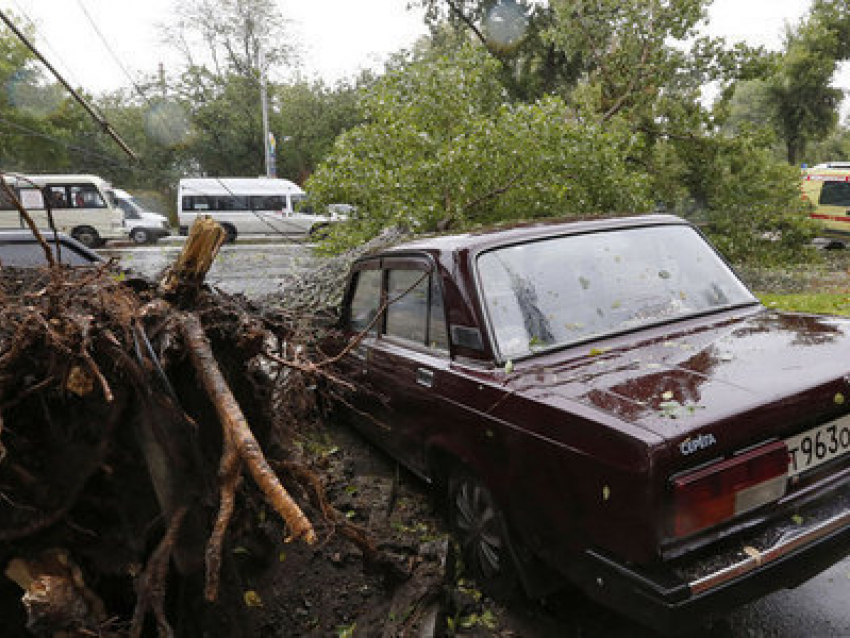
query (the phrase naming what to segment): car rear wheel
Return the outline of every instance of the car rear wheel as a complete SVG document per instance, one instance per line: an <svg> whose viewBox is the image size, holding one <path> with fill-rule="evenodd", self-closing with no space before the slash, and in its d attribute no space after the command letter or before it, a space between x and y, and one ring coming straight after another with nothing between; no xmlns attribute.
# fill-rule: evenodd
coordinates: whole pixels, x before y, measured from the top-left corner
<svg viewBox="0 0 850 638"><path fill-rule="evenodd" d="M130 238L134 243L139 244L145 244L151 242L152 238L150 234L146 229L142 228L134 228L130 234Z"/></svg>
<svg viewBox="0 0 850 638"><path fill-rule="evenodd" d="M490 491L478 478L465 469L457 469L450 478L448 511L450 526L459 545L465 569L478 583L481 588L496 597L503 599L513 598L521 592L520 580L514 559L505 518Z"/></svg>
<svg viewBox="0 0 850 638"><path fill-rule="evenodd" d="M85 246L89 248L95 248L101 244L101 240L99 235L96 230L88 226L83 226L72 229L71 236Z"/></svg>

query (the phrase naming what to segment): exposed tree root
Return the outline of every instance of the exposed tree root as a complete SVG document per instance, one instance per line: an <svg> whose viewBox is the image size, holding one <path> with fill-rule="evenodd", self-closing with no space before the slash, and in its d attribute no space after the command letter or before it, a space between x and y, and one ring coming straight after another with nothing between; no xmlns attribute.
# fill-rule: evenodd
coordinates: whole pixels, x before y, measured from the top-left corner
<svg viewBox="0 0 850 638"><path fill-rule="evenodd" d="M105 586L107 616L129 625L131 637L151 633L153 621L160 636L171 636L188 613L211 614L202 621L215 626L216 613L231 618L242 609L241 573L227 566L232 544L270 531L257 527L255 515L262 494L284 521L288 540L318 541L313 525L286 489L266 458L290 458L289 438L316 406L317 378L348 393L357 389L334 378L327 366L310 363L314 349L298 347L299 329L270 320L241 300L203 290L203 279L225 236L215 224L196 228L181 258L161 284L115 276L106 268L3 271L0 280L0 570L15 559L26 561L46 549L61 548L92 587ZM323 517L328 538L336 534L350 540L370 560L385 560L367 533L327 503L319 476L301 464L275 465L287 480L302 487ZM242 488L242 469L247 469L260 491ZM65 631L46 618L36 618L47 633ZM182 595L166 595L166 583L179 586ZM168 527L160 540L149 536L164 526ZM219 418L220 428L198 427ZM122 594L107 591L115 584Z"/></svg>
<svg viewBox="0 0 850 638"><path fill-rule="evenodd" d="M178 510L170 520L166 533L158 546L151 556L143 572L138 579L137 601L131 624L130 638L141 638L145 616L150 612L154 614L157 623L158 633L161 638L170 638L174 635L166 617L164 607L166 588L166 580L169 564L180 529L188 509L184 507Z"/></svg>
<svg viewBox="0 0 850 638"><path fill-rule="evenodd" d="M289 540L302 539L309 543L316 542L316 535L309 520L283 487L265 458L244 416L219 369L199 319L192 314L183 314L180 321L181 332L186 340L190 357L205 389L212 400L222 424L232 438L240 456L254 479L273 507L283 519L289 529Z"/></svg>
<svg viewBox="0 0 850 638"><path fill-rule="evenodd" d="M223 427L223 443L224 449L221 457L219 473L220 501L219 510L213 530L210 536L205 554L206 572L205 598L210 602L216 600L218 595L220 576L222 551L225 535L233 513L235 505L236 490L240 481L241 469L241 461L230 431Z"/></svg>

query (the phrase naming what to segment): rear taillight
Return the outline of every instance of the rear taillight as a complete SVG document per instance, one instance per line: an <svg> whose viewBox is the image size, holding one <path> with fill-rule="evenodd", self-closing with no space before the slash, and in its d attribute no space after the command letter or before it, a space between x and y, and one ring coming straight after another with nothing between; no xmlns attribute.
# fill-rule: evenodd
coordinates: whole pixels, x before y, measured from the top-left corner
<svg viewBox="0 0 850 638"><path fill-rule="evenodd" d="M786 443L778 441L711 465L673 479L673 513L670 532L674 538L684 537L780 498L785 494L788 475L789 456Z"/></svg>

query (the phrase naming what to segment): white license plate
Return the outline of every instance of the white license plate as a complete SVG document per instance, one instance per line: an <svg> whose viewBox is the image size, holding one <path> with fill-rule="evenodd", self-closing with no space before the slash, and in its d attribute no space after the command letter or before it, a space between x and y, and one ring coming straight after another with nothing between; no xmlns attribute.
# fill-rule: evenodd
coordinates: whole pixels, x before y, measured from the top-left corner
<svg viewBox="0 0 850 638"><path fill-rule="evenodd" d="M795 436L786 439L790 457L789 476L796 476L850 451L850 415L846 415L838 419Z"/></svg>

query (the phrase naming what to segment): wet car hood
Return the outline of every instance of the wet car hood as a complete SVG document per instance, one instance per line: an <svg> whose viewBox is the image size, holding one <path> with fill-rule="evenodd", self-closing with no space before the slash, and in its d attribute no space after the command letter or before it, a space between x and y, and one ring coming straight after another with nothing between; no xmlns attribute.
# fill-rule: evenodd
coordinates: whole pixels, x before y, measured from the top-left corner
<svg viewBox="0 0 850 638"><path fill-rule="evenodd" d="M850 370L850 320L832 317L791 314L762 309L743 316L705 322L682 331L668 330L664 338L641 339L640 334L613 342L611 349L588 347L579 358L548 355L515 372L507 385L516 393L555 405L573 401L654 433L665 439L679 439L700 427L711 426L760 407L779 404L788 412L812 411L812 405L793 405L812 400L801 395L814 388L839 384L850 403L850 387L847 375ZM828 405L823 406L823 411L835 410L844 396L830 388Z"/></svg>

